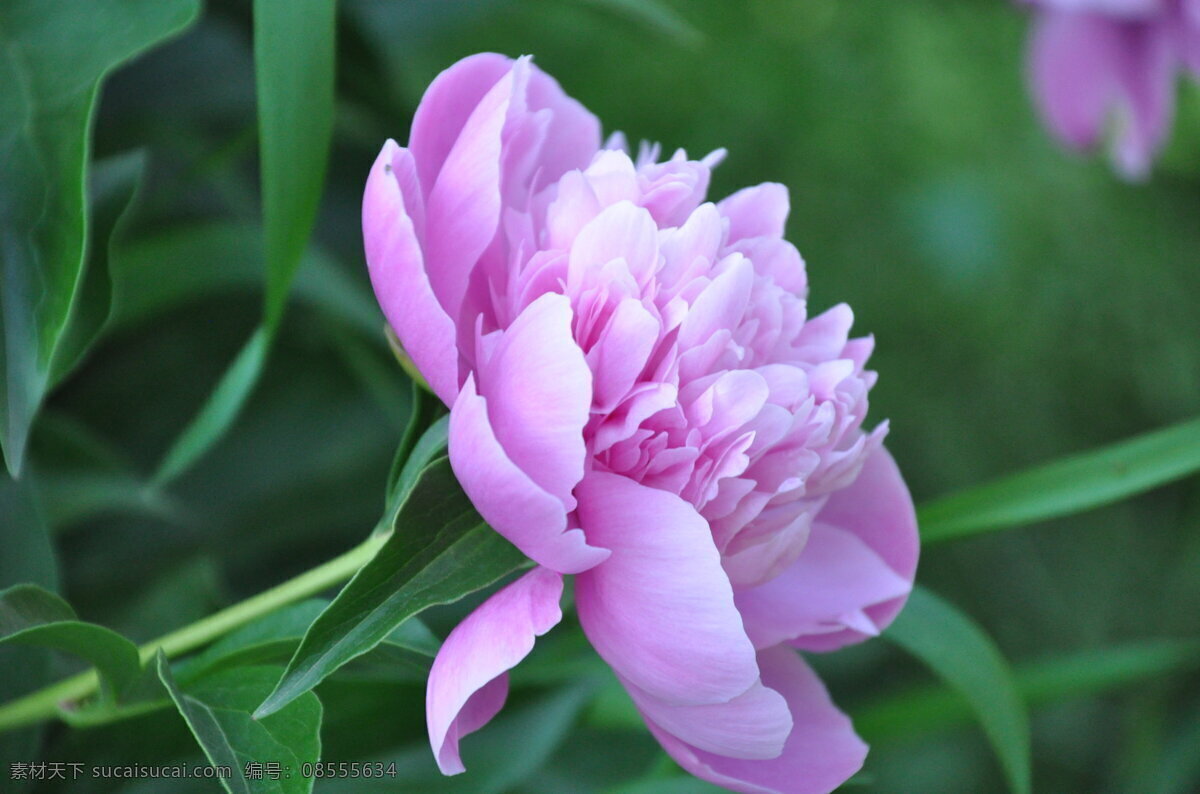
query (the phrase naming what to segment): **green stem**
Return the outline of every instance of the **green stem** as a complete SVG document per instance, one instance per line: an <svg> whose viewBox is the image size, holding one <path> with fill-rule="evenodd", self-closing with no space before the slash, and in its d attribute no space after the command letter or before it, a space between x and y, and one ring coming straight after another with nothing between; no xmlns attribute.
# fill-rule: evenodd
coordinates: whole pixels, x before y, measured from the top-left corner
<svg viewBox="0 0 1200 794"><path fill-rule="evenodd" d="M170 658L197 649L260 617L347 580L372 558L387 539L387 534L376 534L349 551L286 582L143 645L139 649L143 664L154 657L160 650ZM61 703L77 701L94 693L98 687L98 677L93 669L0 706L0 732L54 718Z"/></svg>

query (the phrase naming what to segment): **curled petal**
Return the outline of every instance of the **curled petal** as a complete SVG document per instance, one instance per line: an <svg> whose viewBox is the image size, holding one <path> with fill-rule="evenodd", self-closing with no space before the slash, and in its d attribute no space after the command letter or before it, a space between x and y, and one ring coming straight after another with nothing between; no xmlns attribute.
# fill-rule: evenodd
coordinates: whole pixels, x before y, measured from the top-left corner
<svg viewBox="0 0 1200 794"><path fill-rule="evenodd" d="M502 708L507 692L507 671L513 668L532 650L535 638L544 634L561 620L562 614L559 605L563 587L562 576L539 567L494 594L453 630L440 648L431 670L427 687L427 721L431 745L439 767L444 774L451 775L465 771L459 755L459 740L487 723Z"/></svg>
<svg viewBox="0 0 1200 794"><path fill-rule="evenodd" d="M701 705L675 706L665 704L631 684L623 681L632 699L645 719L688 745L726 757L744 759L769 759L778 757L792 728L793 720L786 701L782 695L758 682L743 694L727 702Z"/></svg>
<svg viewBox="0 0 1200 794"><path fill-rule="evenodd" d="M886 628L903 607L915 575L919 551L919 541L915 511L910 494L893 459L882 445L870 454L853 484L833 494L816 518L817 522L839 529L855 538L892 572L899 582L872 560L859 553L847 554L846 548L841 548L841 564L856 566L856 575L866 577L857 591L861 613L847 612L842 623L851 627L830 633L818 633L801 637L792 643L805 650L829 651L874 635ZM892 597L877 601L891 589L900 589L905 582L910 586Z"/></svg>
<svg viewBox="0 0 1200 794"><path fill-rule="evenodd" d="M576 578L576 600L581 624L596 650L625 680L668 705L722 704L744 693L759 679L754 653L734 604L732 590L721 564L707 523L690 504L674 494L642 485L627 478L602 472L590 472L577 489L580 521L591 541L613 550L610 559Z"/></svg>
<svg viewBox="0 0 1200 794"><path fill-rule="evenodd" d="M907 595L912 583L898 575L856 535L832 526L816 523L799 558L779 575L765 584L737 593L736 600L750 638L759 649L807 635L828 634L850 627L871 635L879 633L865 613L864 609Z"/></svg>
<svg viewBox="0 0 1200 794"><path fill-rule="evenodd" d="M454 325L435 297L430 284L419 239L422 199L417 189L414 159L411 153L390 140L384 146L370 172L364 194L362 220L365 252L372 284L381 308L405 349L437 395L449 406L458 394L458 360Z"/></svg>
<svg viewBox="0 0 1200 794"><path fill-rule="evenodd" d="M498 440L488 417L488 402L476 392L473 374L467 380L451 411L449 430L449 456L456 476L474 505L489 524L536 562L559 573L575 573L588 569L607 558L609 551L588 545L581 529L567 529L566 510L561 500L543 489L512 461Z"/></svg>
<svg viewBox="0 0 1200 794"><path fill-rule="evenodd" d="M767 760L748 760L719 755L688 744L648 719L648 727L671 757L691 774L731 790L751 794L828 794L857 772L865 759L867 747L855 733L849 719L834 706L819 678L795 652L781 646L760 652L758 658L764 685L784 696L795 721L780 756Z"/></svg>

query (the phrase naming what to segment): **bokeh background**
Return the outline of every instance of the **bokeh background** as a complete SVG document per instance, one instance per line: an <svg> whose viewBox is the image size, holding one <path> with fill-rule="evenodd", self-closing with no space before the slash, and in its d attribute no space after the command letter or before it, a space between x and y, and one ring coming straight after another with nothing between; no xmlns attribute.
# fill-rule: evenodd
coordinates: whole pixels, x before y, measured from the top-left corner
<svg viewBox="0 0 1200 794"><path fill-rule="evenodd" d="M94 134L98 168L140 149L146 166L137 206L111 253L122 297L117 321L87 360L51 397L32 439L29 478L5 485L5 523L23 520L30 505L52 529L60 589L83 616L144 641L319 563L357 543L378 519L390 459L409 409L408 383L388 351L365 276L359 225L361 191L369 165L387 136L403 141L422 90L441 69L472 52L529 53L613 130L699 155L723 146L730 154L715 176L714 197L760 181L782 181L792 193L789 235L808 261L814 308L849 302L859 331L877 336L872 417L892 421L889 441L918 502L997 476L1194 416L1200 406L1200 89L1181 85L1179 117L1166 154L1145 184L1119 182L1102 158L1066 154L1039 126L1027 94L1023 59L1028 16L1007 0L408 0L342 0L339 8L336 134L315 239L265 376L232 431L196 468L164 492L144 482L260 319L262 263L250 3L210 0L198 25L114 74L105 86ZM1200 790L1200 657L1172 641L1200 638L1200 486L1195 477L1124 503L1065 519L938 546L923 556L918 579L979 620L1019 671L1060 670L1034 697L1035 791L1054 792L1184 792ZM534 664L499 723L464 743L468 777L440 782L426 756L422 685L381 671L324 684L326 760L400 759L409 778L387 790L524 792L703 791L700 783L662 778L662 756L647 732L626 721L615 689L586 700L542 687ZM981 731L920 665L881 640L816 661L835 696L874 747L855 792L1003 792L1003 777ZM164 712L91 732L49 728L43 758L100 763L200 758L178 715ZM185 783L77 781L69 790L185 791ZM1109 684L1087 653L1135 647ZM467 607L458 604L429 618L443 633ZM571 627L540 669L573 652ZM369 790L366 785L325 783L317 791Z"/></svg>

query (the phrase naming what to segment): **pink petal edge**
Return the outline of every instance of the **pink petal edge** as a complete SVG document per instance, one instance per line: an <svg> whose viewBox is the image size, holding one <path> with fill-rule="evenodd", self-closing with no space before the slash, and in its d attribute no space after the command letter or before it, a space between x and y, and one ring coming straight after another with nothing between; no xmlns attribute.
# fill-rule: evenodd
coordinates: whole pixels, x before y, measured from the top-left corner
<svg viewBox="0 0 1200 794"><path fill-rule="evenodd" d="M439 767L446 776L465 771L459 753L459 740L487 723L501 709L507 693L507 671L516 666L533 648L535 638L546 633L561 620L560 600L563 588L562 576L539 566L491 596L452 631L437 654L428 679L426 706L429 737Z"/></svg>

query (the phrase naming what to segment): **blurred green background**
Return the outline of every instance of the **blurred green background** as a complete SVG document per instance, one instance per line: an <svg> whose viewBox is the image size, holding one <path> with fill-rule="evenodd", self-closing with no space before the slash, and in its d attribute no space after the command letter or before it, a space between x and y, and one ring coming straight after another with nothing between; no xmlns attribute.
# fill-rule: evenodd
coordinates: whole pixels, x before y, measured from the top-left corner
<svg viewBox="0 0 1200 794"><path fill-rule="evenodd" d="M104 87L93 137L98 171L136 150L145 158L141 194L111 253L122 300L117 320L81 367L52 394L33 434L28 477L0 488L7 549L0 553L3 584L25 578L39 553L20 548L21 527L39 519L51 527L60 589L83 616L145 641L321 562L356 543L378 520L387 468L408 411L408 383L390 357L365 278L358 213L366 172L386 136L403 141L422 90L440 69L473 52L529 53L613 130L699 155L726 146L712 196L762 181L782 181L792 193L789 235L807 259L814 307L849 302L859 331L877 336L872 418L892 421L889 441L918 502L1021 468L1195 416L1200 408L1200 89L1186 85L1171 145L1148 184L1120 183L1102 160L1064 153L1037 123L1024 84L1025 13L1004 0L453 0L343 0L338 7L336 134L314 244L265 375L231 432L190 472L162 492L144 482L260 319L262 264L250 3L213 0L185 34L113 74ZM978 619L1018 669L1133 643L1161 663L1134 669L1121 686L1076 693L1089 662L1041 693L1033 714L1035 790L1050 792L1185 792L1200 790L1200 656L1154 642L1200 638L1200 484L1193 478L1123 503L1066 519L939 546L923 556L918 579ZM495 725L464 744L469 776L441 783L429 776L421 683L366 676L323 685L325 759L401 758L416 791L598 792L637 782L660 769L661 754L647 732L623 721L619 706L543 691L531 674ZM928 671L881 640L816 661L837 699L874 747L853 790L876 792L1005 791L1000 769L978 728L951 708L924 720L886 706L935 688ZM139 761L200 757L177 714L161 713L91 732L49 727L41 753L46 760ZM183 782L123 784L78 781L69 790L184 791ZM651 779L638 791L701 791L700 785ZM347 292L332 294L317 275L332 270ZM429 619L443 633L465 605ZM318 792L368 788L319 783Z"/></svg>

